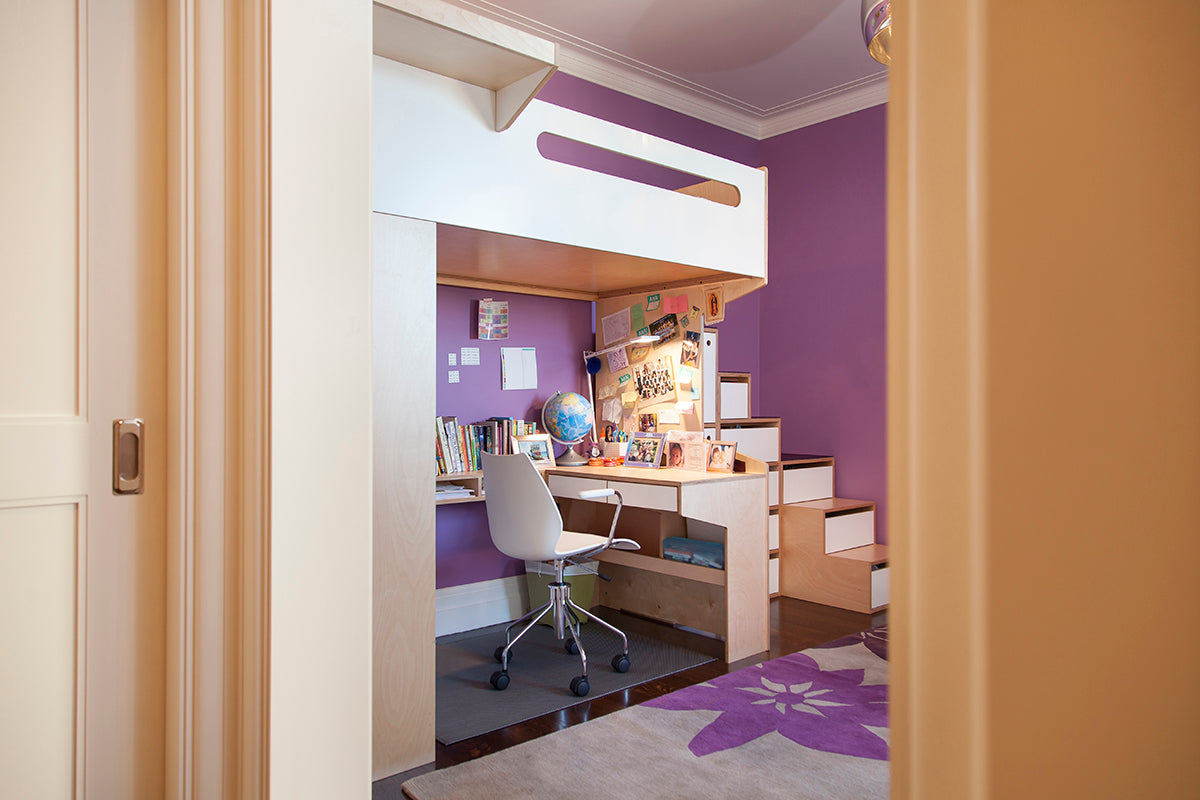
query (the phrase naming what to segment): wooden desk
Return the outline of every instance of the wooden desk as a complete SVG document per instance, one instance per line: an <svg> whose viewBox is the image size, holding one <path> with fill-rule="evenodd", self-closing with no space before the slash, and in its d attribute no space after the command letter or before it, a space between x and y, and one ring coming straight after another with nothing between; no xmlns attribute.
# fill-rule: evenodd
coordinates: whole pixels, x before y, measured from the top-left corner
<svg viewBox="0 0 1200 800"><path fill-rule="evenodd" d="M748 472L731 474L694 472L668 468L599 467L551 468L544 471L552 493L559 497L566 529L607 534L611 521L611 505L601 502L579 500L576 495L582 490L609 487L620 491L624 503L617 534L638 541L643 550L637 552L609 550L598 556L613 581L597 585L595 603L718 634L725 639L725 661L732 662L769 649L767 506L767 468L763 462L738 456ZM719 570L661 558L663 539L669 536L687 536L725 542L725 570Z"/></svg>

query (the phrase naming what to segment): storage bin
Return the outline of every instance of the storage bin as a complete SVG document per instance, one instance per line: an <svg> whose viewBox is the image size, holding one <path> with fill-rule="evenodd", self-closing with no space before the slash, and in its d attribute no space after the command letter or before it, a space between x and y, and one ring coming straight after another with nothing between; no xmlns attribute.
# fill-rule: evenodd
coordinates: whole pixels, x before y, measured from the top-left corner
<svg viewBox="0 0 1200 800"><path fill-rule="evenodd" d="M596 563L593 559L580 562L580 567L569 563L564 569L564 581L571 585L571 599L583 609L590 609L595 588L596 575L587 569L596 570ZM551 562L525 561L526 579L530 602L530 608L536 608L549 600L549 584L555 580L555 571ZM540 624L553 626L553 611L541 618ZM589 620L588 615L579 615L581 623Z"/></svg>

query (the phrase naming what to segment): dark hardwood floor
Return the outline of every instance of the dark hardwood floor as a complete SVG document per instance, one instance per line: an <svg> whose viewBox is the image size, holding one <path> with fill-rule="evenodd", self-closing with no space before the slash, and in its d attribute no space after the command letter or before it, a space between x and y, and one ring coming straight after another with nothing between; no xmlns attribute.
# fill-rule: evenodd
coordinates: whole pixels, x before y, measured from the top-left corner
<svg viewBox="0 0 1200 800"><path fill-rule="evenodd" d="M886 612L872 615L853 612L784 597L770 601L770 650L761 654L729 664L720 660L724 643L652 621L598 608L597 613L627 631L635 630L647 635L673 641L715 656L717 660L618 692L586 701L575 706L451 745L436 744L435 763L375 782L372 800L390 800L403 797L399 784L411 777L474 759L604 715L759 662L789 654L882 624L886 621Z"/></svg>

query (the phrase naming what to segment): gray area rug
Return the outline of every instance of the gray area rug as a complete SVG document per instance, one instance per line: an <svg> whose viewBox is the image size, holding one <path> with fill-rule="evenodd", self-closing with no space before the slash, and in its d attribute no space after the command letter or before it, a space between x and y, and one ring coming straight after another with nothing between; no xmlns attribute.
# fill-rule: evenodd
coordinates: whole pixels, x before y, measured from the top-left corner
<svg viewBox="0 0 1200 800"><path fill-rule="evenodd" d="M889 759L887 630L880 628L750 667L477 759L404 781L403 793L414 800L494 800L498 798L557 798L587 800L618 794L641 798L787 798L791 800L886 800L889 792Z"/></svg>
<svg viewBox="0 0 1200 800"><path fill-rule="evenodd" d="M490 675L500 668L494 657L494 649L504 643L504 624L439 638L436 649L436 739L443 744L451 744L714 660L708 655L628 631L631 668L627 673L615 673L609 662L621 649L619 637L592 621L583 625L581 635L588 658L589 694L577 698L569 689L570 681L582 672L579 657L567 653L549 625L537 625L516 644L509 665L510 686L501 692L491 688Z"/></svg>

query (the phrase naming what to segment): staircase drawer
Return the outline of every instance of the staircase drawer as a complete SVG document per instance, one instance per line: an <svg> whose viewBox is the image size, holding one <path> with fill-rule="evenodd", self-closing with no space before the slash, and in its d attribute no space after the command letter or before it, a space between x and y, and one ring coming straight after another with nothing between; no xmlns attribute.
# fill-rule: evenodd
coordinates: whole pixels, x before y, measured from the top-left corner
<svg viewBox="0 0 1200 800"><path fill-rule="evenodd" d="M874 526L874 509L829 516L825 518L825 553L828 554L873 544L875 535Z"/></svg>
<svg viewBox="0 0 1200 800"><path fill-rule="evenodd" d="M738 445L737 452L769 463L779 461L780 457L780 428L777 426L751 427L722 428L720 435L723 441L736 441Z"/></svg>
<svg viewBox="0 0 1200 800"><path fill-rule="evenodd" d="M783 470L783 503L794 503L833 497L833 466L793 466L786 466Z"/></svg>
<svg viewBox="0 0 1200 800"><path fill-rule="evenodd" d="M890 603L890 568L885 565L871 570L871 609L877 609Z"/></svg>

